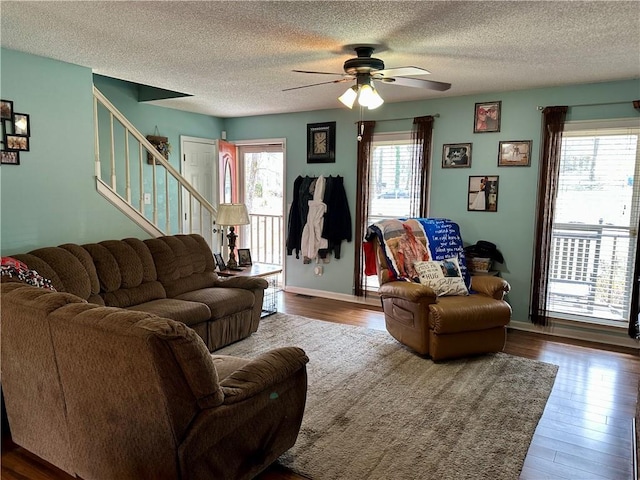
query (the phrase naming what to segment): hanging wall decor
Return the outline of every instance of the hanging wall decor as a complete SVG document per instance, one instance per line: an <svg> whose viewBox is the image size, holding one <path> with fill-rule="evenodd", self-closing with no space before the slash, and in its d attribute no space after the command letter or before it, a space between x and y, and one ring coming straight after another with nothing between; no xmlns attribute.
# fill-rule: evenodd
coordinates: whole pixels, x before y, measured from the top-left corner
<svg viewBox="0 0 640 480"><path fill-rule="evenodd" d="M20 165L20 152L28 152L30 149L30 118L28 114L22 113L18 113L14 111L14 101L1 99L0 102L0 164L5 165Z"/></svg>
<svg viewBox="0 0 640 480"><path fill-rule="evenodd" d="M154 135L147 135L146 138L156 149L164 158L168 160L172 149L171 145L168 141L168 137L160 136L159 131L157 125L155 129ZM153 155L149 152L147 152L147 158L148 164L154 164L154 159Z"/></svg>
<svg viewBox="0 0 640 480"><path fill-rule="evenodd" d="M474 133L481 133L500 132L501 114L501 101L491 101L493 102L475 103L474 126Z"/></svg>
<svg viewBox="0 0 640 480"><path fill-rule="evenodd" d="M471 163L472 143L461 143L459 144L443 144L442 168L466 168L471 167Z"/></svg>
<svg viewBox="0 0 640 480"><path fill-rule="evenodd" d="M519 141L499 141L498 166L530 166L531 158L531 152L532 140L521 140Z"/></svg>
<svg viewBox="0 0 640 480"><path fill-rule="evenodd" d="M328 122L326 123L321 123L307 124L307 163L335 163L335 143L336 122Z"/></svg>
<svg viewBox="0 0 640 480"><path fill-rule="evenodd" d="M479 211L496 212L498 203L498 189L499 177L486 175L484 176L469 176L469 182L467 206L467 211Z"/></svg>

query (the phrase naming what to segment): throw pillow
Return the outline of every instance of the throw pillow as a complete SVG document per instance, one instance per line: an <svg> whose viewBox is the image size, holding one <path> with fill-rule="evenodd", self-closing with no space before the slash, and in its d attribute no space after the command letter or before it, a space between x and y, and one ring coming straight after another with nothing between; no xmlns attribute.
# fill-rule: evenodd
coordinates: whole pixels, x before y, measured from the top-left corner
<svg viewBox="0 0 640 480"><path fill-rule="evenodd" d="M33 286L56 291L52 284L51 280L45 278L39 275L37 271L29 269L27 265L20 261L11 257L1 257L0 276L4 277L13 278Z"/></svg>
<svg viewBox="0 0 640 480"><path fill-rule="evenodd" d="M416 262L414 265L419 275L419 279L421 284L431 287L436 293L439 296L464 295L468 295L468 293L457 258L450 258L440 261L434 261Z"/></svg>

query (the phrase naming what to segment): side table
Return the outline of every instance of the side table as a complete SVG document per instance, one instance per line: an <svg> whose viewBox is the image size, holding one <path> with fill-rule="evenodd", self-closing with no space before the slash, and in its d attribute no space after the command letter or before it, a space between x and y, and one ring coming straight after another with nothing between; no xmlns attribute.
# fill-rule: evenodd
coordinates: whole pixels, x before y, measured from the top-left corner
<svg viewBox="0 0 640 480"><path fill-rule="evenodd" d="M262 313L261 318L277 312L277 298L276 296L278 288L277 276L282 272L282 265L262 263L255 263L250 266L245 267L240 270L225 270L217 272L219 276L224 277L242 276L251 277L261 277L266 279L269 285L264 294Z"/></svg>

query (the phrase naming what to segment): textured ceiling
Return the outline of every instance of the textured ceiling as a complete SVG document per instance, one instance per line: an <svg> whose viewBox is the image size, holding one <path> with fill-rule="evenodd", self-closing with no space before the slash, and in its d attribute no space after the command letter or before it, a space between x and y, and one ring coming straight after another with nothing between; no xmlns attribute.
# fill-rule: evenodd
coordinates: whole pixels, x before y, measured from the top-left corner
<svg viewBox="0 0 640 480"><path fill-rule="evenodd" d="M419 66L432 72L426 79L452 83L450 91L440 92L393 85L379 85L379 90L386 102L395 102L572 84L640 78L640 3L636 1L421 1L415 2L393 1L255 1L96 1L80 2L1 1L1 46L92 68L94 73L193 95L189 97L153 102L164 106L222 117L234 117L341 107L337 98L349 84L330 84L285 92L281 89L334 79L325 75L294 73L293 69L342 73L342 63L355 54L342 48L350 44L380 44L386 48L373 53L389 67Z"/></svg>

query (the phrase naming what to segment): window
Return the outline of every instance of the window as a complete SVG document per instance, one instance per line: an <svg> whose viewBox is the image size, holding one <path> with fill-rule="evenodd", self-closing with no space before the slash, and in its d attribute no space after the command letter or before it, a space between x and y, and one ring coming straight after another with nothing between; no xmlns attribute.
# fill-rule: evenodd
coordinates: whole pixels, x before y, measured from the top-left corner
<svg viewBox="0 0 640 480"><path fill-rule="evenodd" d="M407 217L418 216L417 206L412 206L411 199L417 196L413 190L412 166L413 146L410 133L397 133L393 134L374 134L372 145L369 193L369 214L366 225L388 218ZM370 290L377 290L379 285L377 276L368 276L366 282L366 287Z"/></svg>
<svg viewBox="0 0 640 480"><path fill-rule="evenodd" d="M611 325L626 326L629 318L635 256L636 237L638 233L640 197L640 150L639 146L640 130L637 123L628 125L623 121L567 123L562 143L560 171L554 218L547 304L551 315L561 318Z"/></svg>

